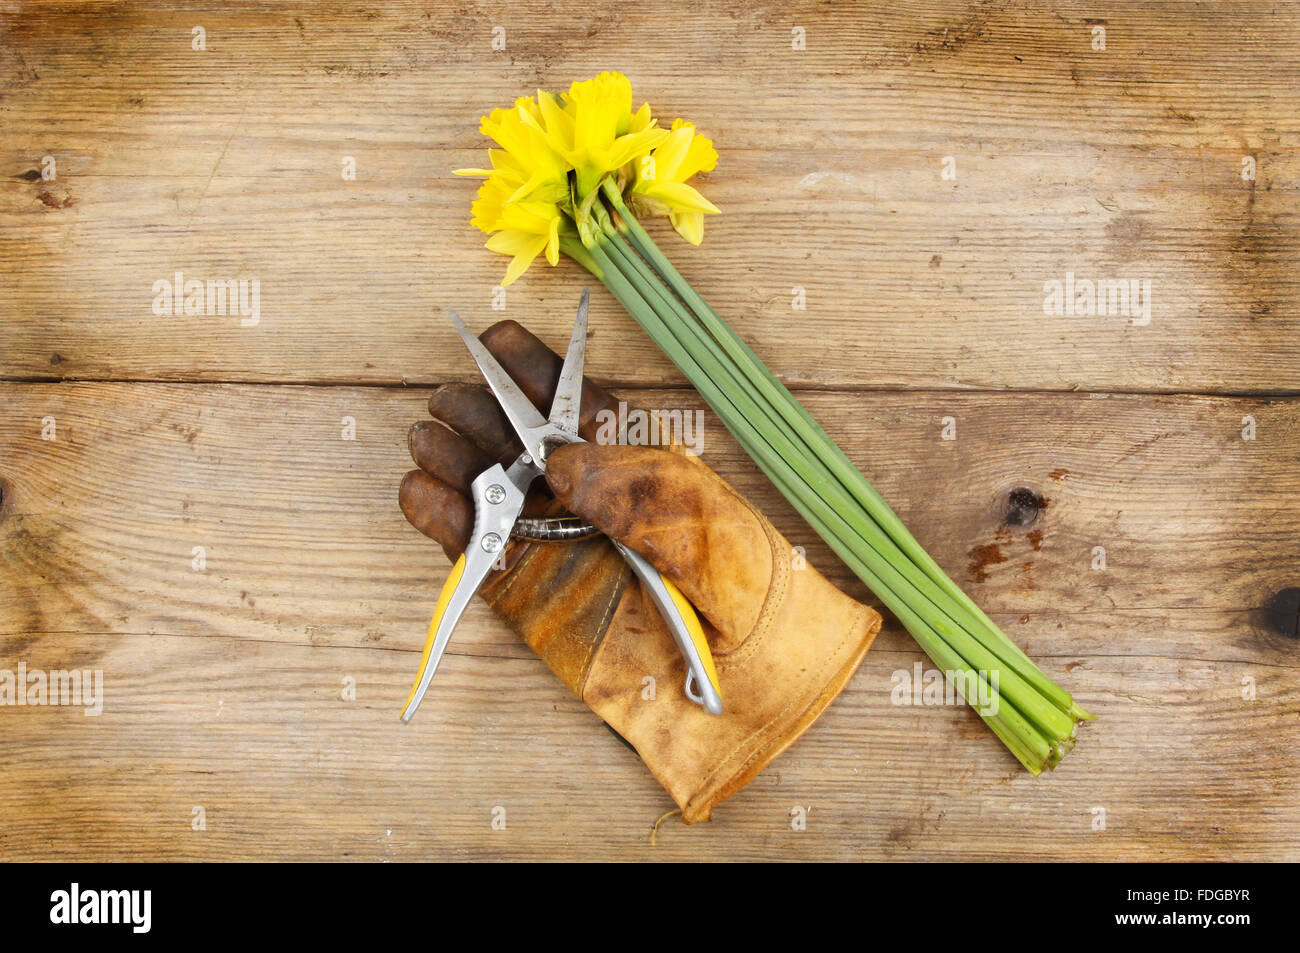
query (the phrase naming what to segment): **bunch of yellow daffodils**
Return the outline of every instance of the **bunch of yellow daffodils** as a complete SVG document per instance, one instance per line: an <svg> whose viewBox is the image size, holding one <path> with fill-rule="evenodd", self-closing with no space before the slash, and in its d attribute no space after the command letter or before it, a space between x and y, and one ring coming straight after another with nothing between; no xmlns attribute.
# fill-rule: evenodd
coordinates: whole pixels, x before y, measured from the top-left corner
<svg viewBox="0 0 1300 953"><path fill-rule="evenodd" d="M489 235L487 248L512 257L502 285L510 285L543 253L554 266L561 251L574 252L581 262L588 256L583 252L601 241L610 211L625 203L641 214L667 216L680 234L697 246L703 239L703 215L720 211L685 180L715 167L718 155L710 140L698 134L692 124L677 118L669 129L660 128L647 102L633 112L631 82L621 73L605 72L594 78L573 83L565 94L539 91L536 98L521 97L510 108L496 109L482 119L480 131L499 146L489 151L490 169L459 169L456 174L485 177L472 210L474 225ZM618 203L609 205L609 188L617 189Z"/></svg>
<svg viewBox="0 0 1300 953"><path fill-rule="evenodd" d="M925 551L875 489L790 392L676 270L633 214L667 216L680 235L696 246L702 241L704 216L720 211L687 181L717 165L717 150L689 123L677 118L669 129L660 129L647 103L633 113L631 84L624 75L606 72L558 94L543 92L485 116L480 129L500 147L489 150L491 169L462 169L459 173L486 177L473 204L473 223L489 235L486 247L511 257L502 286L515 281L541 253L554 265L563 251L598 278L677 365L761 469L827 543L893 613L1017 759L1034 774L1055 766L1074 744L1077 723L1091 718L995 625Z"/></svg>

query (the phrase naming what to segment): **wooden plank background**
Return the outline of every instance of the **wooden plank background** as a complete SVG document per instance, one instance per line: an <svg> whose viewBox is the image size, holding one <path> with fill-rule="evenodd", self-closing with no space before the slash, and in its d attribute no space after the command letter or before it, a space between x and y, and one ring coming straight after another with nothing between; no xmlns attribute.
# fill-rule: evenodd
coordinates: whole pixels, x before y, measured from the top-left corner
<svg viewBox="0 0 1300 953"><path fill-rule="evenodd" d="M0 667L103 669L103 715L56 707L0 708L0 859L692 859L1300 859L1297 653L1300 648L1300 212L1300 7L1295 4L796 3L500 4L0 4ZM622 69L662 116L686 115L717 142L722 161L703 187L722 208L698 250L664 237L671 256L820 418L936 556L1047 671L1100 716L1057 772L1031 779L966 708L892 706L890 674L924 658L892 619L844 695L794 748L703 825L652 824L673 805L639 764L486 609L471 610L418 720L397 724L445 562L396 510L406 435L436 381L474 377L441 312L453 305L476 327L513 316L562 350L582 276L574 266L536 267L508 291L504 316L489 307L504 264L467 225L473 186L447 170L483 161L478 115L538 86L555 88L604 68ZM596 289L588 359L592 376L645 406L699 408L697 395L609 297ZM705 456L850 593L870 599L708 416ZM1066 276L1151 280L1151 322L1043 314L1043 283ZM190 277L259 279L262 317L154 317L152 284L180 270ZM1007 514L1010 491L1025 486L1045 501L1030 524ZM807 809L807 830L791 830L793 807Z"/></svg>

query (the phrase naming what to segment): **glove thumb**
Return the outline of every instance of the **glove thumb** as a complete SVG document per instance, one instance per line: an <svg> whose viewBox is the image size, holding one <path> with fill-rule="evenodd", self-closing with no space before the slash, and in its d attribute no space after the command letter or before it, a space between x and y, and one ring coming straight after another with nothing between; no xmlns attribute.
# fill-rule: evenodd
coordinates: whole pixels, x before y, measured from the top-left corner
<svg viewBox="0 0 1300 953"><path fill-rule="evenodd" d="M763 607L773 574L773 538L759 514L724 481L696 458L649 447L576 443L556 448L547 459L546 477L557 498L573 513L590 522L603 533L637 551L680 589L717 631L721 641L712 648L725 653L739 644L751 632Z"/></svg>

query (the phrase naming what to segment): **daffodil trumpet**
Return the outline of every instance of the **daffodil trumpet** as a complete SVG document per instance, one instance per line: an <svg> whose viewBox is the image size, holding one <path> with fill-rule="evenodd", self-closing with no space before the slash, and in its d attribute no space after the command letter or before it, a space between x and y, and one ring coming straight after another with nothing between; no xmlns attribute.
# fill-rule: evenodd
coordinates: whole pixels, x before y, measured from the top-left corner
<svg viewBox="0 0 1300 953"><path fill-rule="evenodd" d="M687 181L714 168L718 157L712 142L681 118L662 129L647 103L633 112L631 84L621 73L606 73L574 84L564 93L542 92L485 116L480 130L499 146L489 152L491 168L458 170L485 178L473 207L473 223L489 235L486 247L511 257L502 285L513 283L542 254L553 266L564 253L599 279L686 376L759 467L830 547L891 611L1024 767L1035 774L1055 766L1074 744L1078 723L1092 718L1019 649L924 550L885 501L795 397L678 272L638 220L644 217L667 217L676 232L693 245L703 241L705 218L720 210Z"/></svg>

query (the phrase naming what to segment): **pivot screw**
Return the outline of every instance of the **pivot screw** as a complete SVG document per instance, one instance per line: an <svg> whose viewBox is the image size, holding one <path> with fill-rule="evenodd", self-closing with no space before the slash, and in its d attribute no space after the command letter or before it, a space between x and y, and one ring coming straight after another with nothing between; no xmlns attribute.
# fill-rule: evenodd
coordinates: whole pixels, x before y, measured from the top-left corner
<svg viewBox="0 0 1300 953"><path fill-rule="evenodd" d="M494 533L489 533L483 539L481 544L483 549L489 553L494 553L501 549L502 542L501 537Z"/></svg>
<svg viewBox="0 0 1300 953"><path fill-rule="evenodd" d="M500 504L505 498L505 492L502 486L498 484L492 484L486 489L485 496L488 502L494 504Z"/></svg>

